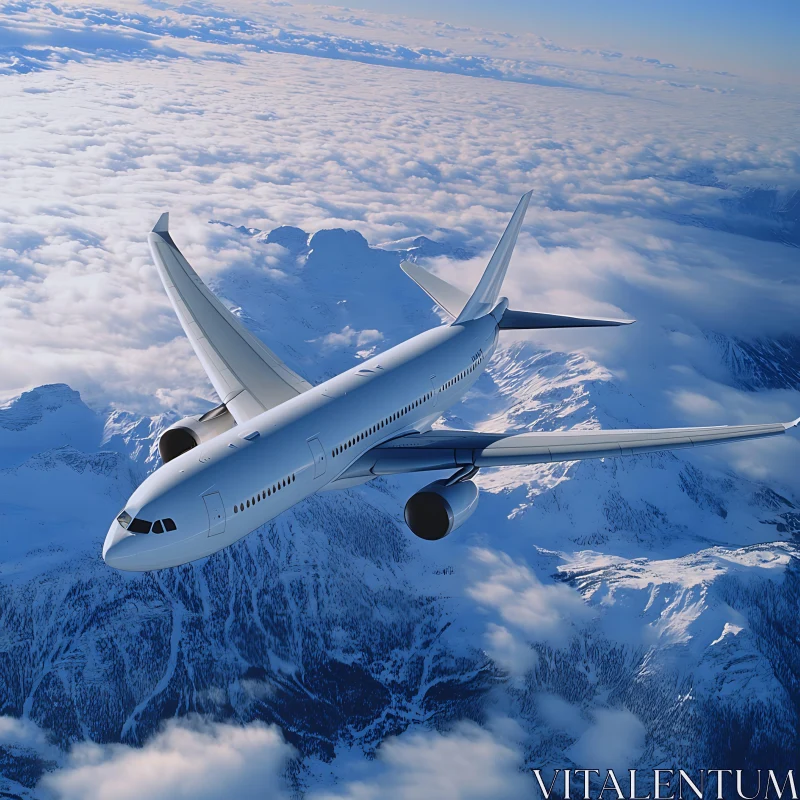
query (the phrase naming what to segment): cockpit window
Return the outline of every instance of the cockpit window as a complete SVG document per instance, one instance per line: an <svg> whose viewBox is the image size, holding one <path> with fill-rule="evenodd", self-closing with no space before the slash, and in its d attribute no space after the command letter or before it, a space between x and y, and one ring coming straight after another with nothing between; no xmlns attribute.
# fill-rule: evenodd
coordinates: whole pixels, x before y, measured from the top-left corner
<svg viewBox="0 0 800 800"><path fill-rule="evenodd" d="M143 519L135 518L129 523L127 530L133 533L147 534L151 532L152 523Z"/></svg>
<svg viewBox="0 0 800 800"><path fill-rule="evenodd" d="M128 528L133 518L124 510L117 518L118 523L125 529L129 529Z"/></svg>
<svg viewBox="0 0 800 800"><path fill-rule="evenodd" d="M163 520L166 531L170 532L176 530L176 525L171 518L167 518Z"/></svg>
<svg viewBox="0 0 800 800"><path fill-rule="evenodd" d="M158 520L153 524L152 531L155 534L159 534L163 533L164 529L161 521Z"/></svg>

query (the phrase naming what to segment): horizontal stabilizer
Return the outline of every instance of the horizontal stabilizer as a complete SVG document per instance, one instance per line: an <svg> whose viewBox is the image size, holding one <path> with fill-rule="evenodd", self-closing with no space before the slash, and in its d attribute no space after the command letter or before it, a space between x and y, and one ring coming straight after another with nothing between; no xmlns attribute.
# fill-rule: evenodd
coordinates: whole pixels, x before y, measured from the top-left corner
<svg viewBox="0 0 800 800"><path fill-rule="evenodd" d="M500 329L511 330L542 329L584 327L619 326L632 324L636 320L624 320L601 318L582 317L534 312L517 311L508 309L504 312L499 324Z"/></svg>
<svg viewBox="0 0 800 800"><path fill-rule="evenodd" d="M414 263L407 261L402 261L400 265L402 270L429 295L433 301L454 318L459 315L469 299L467 294L449 283L437 277L428 271Z"/></svg>

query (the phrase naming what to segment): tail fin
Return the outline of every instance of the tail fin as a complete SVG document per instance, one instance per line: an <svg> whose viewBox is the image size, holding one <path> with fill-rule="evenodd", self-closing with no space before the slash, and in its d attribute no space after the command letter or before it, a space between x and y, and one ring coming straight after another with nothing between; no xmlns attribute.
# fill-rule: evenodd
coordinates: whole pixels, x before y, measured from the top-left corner
<svg viewBox="0 0 800 800"><path fill-rule="evenodd" d="M459 315L454 324L475 319L491 312L496 304L514 247L532 195L531 190L521 198L515 211L490 260L478 285Z"/></svg>

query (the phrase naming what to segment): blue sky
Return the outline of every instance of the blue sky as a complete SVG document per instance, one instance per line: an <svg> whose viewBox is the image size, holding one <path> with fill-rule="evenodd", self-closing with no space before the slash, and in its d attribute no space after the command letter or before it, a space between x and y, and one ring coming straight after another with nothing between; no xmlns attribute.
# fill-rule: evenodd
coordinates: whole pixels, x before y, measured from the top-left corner
<svg viewBox="0 0 800 800"><path fill-rule="evenodd" d="M566 0L562 2L544 2L540 0L503 0L499 3L488 3L483 0L402 0L354 0L349 7L439 19L455 24L476 25L511 31L520 29L546 36L563 45L593 45L619 49L630 55L637 54L704 68L759 75L773 79L800 82L800 2L796 0L771 0L764 4L746 0L672 0L668 3L636 0Z"/></svg>

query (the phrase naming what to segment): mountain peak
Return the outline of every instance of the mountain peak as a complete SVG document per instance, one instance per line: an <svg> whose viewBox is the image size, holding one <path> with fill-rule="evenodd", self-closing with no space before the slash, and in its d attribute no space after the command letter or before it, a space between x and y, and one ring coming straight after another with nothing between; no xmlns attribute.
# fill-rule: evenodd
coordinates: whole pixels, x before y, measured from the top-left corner
<svg viewBox="0 0 800 800"><path fill-rule="evenodd" d="M74 405L83 405L79 392L74 390L66 384L60 383L43 385L22 393L0 408L0 427L15 431L22 430L40 421L46 412L53 412L65 406Z"/></svg>
<svg viewBox="0 0 800 800"><path fill-rule="evenodd" d="M298 254L304 251L308 245L309 236L307 232L299 228L291 226L281 226L274 229L267 234L265 241L268 243L274 243L280 245L285 248L291 253Z"/></svg>
<svg viewBox="0 0 800 800"><path fill-rule="evenodd" d="M56 383L39 386L23 393L0 407L0 469L20 464L37 452L67 445L88 452L96 450L102 435L102 418L84 403L78 391L63 383Z"/></svg>
<svg viewBox="0 0 800 800"><path fill-rule="evenodd" d="M337 228L333 229L322 229L313 234L309 241L309 247L313 250L325 250L338 255L344 255L353 252L366 252L369 248L369 244L365 237L359 232L351 229Z"/></svg>

